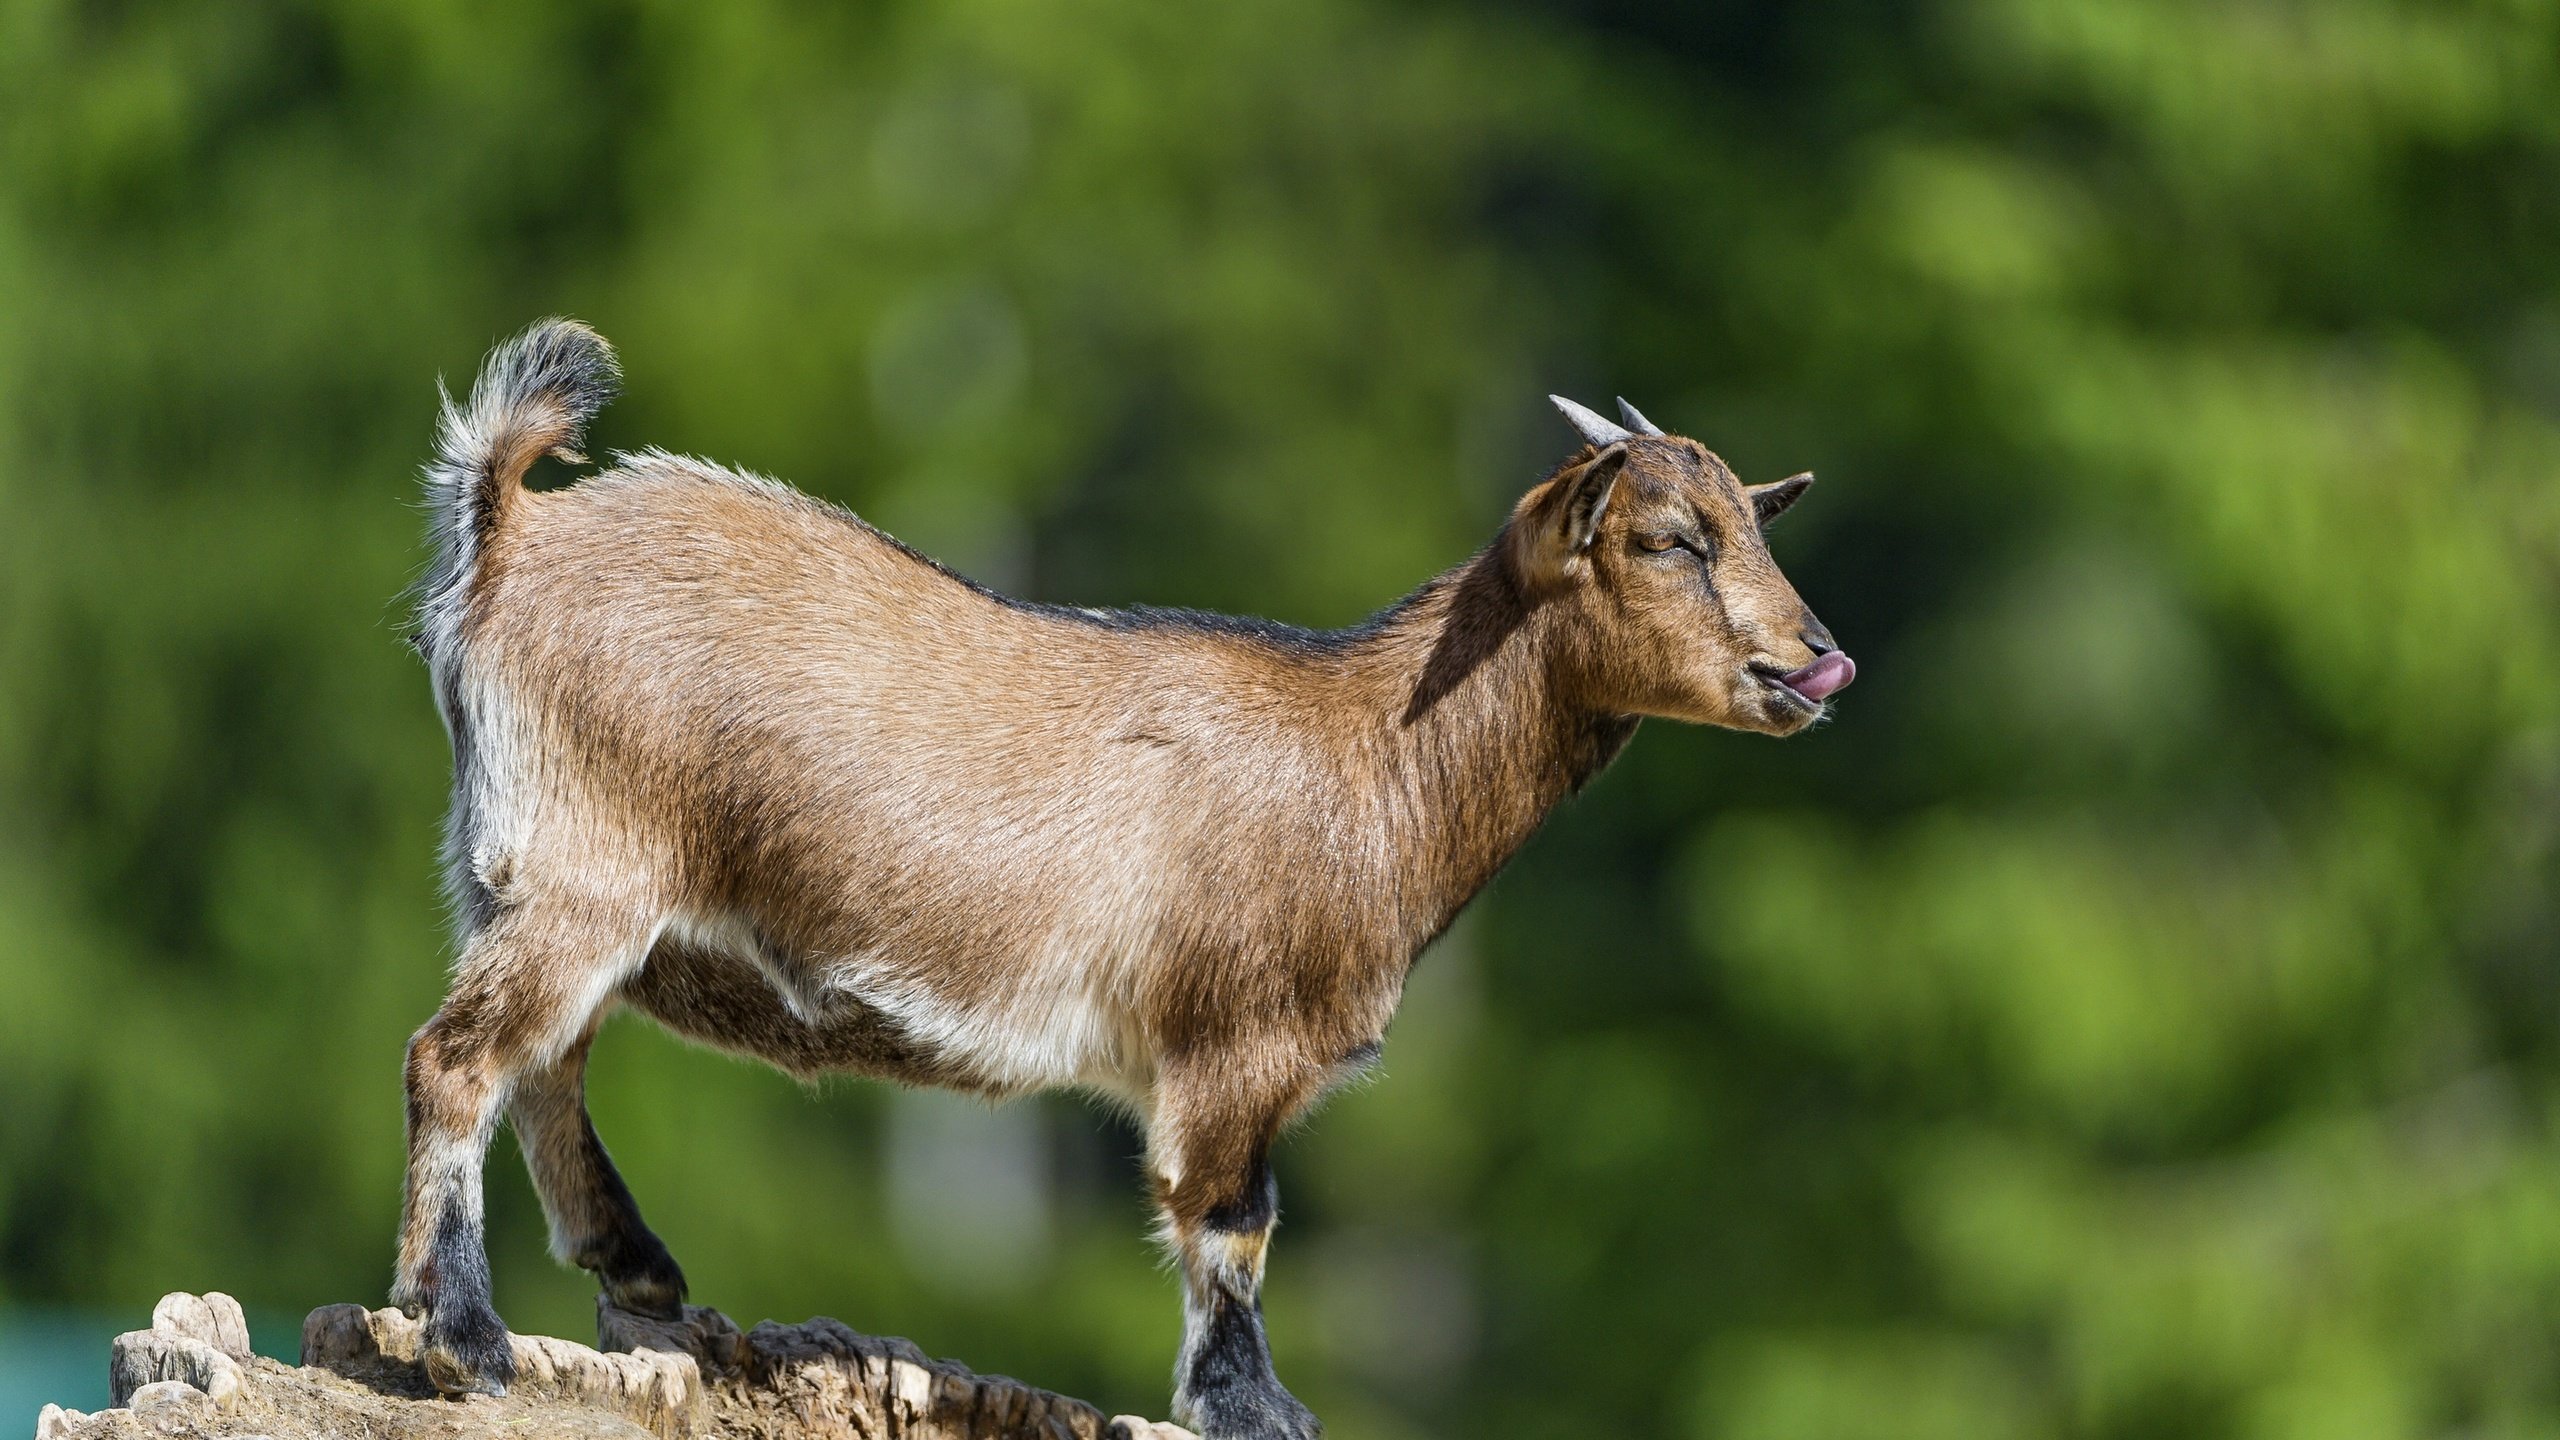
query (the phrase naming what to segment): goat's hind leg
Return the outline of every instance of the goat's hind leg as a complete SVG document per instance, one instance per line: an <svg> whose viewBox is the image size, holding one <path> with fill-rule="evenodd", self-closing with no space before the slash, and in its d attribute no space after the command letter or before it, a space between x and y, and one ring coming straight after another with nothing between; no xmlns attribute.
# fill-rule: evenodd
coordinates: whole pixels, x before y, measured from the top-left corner
<svg viewBox="0 0 2560 1440"><path fill-rule="evenodd" d="M662 1319L680 1319L687 1289L683 1273L662 1241L650 1230L596 1132L584 1101L583 1077L596 1026L592 1021L585 1033L553 1062L520 1078L508 1102L508 1113L544 1209L554 1257L597 1274L607 1301L618 1308Z"/></svg>
<svg viewBox="0 0 2560 1440"><path fill-rule="evenodd" d="M529 896L500 910L467 942L448 1001L410 1042L406 1069L408 1158L398 1276L393 1303L426 1315L423 1361L429 1378L445 1393L502 1393L514 1369L506 1329L494 1309L483 1232L482 1164L497 1116L522 1077L552 1064L582 1037L614 986L644 958L649 920L640 908L587 897L568 897Z"/></svg>

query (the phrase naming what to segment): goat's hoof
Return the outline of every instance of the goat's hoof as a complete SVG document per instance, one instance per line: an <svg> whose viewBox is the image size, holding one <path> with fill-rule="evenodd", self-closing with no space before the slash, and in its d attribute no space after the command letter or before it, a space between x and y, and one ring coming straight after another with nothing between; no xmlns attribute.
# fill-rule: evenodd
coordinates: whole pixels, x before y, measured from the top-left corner
<svg viewBox="0 0 2560 1440"><path fill-rule="evenodd" d="M661 1321L682 1322L689 1289L683 1273L662 1247L656 1247L656 1253L634 1268L601 1278L601 1287L608 1303L617 1309Z"/></svg>
<svg viewBox="0 0 2560 1440"><path fill-rule="evenodd" d="M483 1306L457 1314L439 1310L429 1315L420 1359L427 1378L443 1396L458 1398L474 1394L505 1396L508 1384L516 1375L508 1331L494 1311Z"/></svg>
<svg viewBox="0 0 2560 1440"><path fill-rule="evenodd" d="M653 1320L679 1323L683 1320L687 1291L680 1279L672 1284L652 1280L608 1283L602 1287L607 1303L616 1309Z"/></svg>
<svg viewBox="0 0 2560 1440"><path fill-rule="evenodd" d="M1206 1440L1321 1440L1324 1428L1311 1411L1275 1382L1267 1381L1259 1385L1241 1384L1188 1398L1188 1405L1177 1405L1177 1412L1188 1411L1187 1422Z"/></svg>

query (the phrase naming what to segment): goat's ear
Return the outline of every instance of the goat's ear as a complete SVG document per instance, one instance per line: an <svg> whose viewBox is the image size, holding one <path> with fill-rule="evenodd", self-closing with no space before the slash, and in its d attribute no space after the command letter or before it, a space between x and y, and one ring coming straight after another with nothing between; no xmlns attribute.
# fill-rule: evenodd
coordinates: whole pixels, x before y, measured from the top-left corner
<svg viewBox="0 0 2560 1440"><path fill-rule="evenodd" d="M1752 502L1758 524L1765 526L1792 507L1811 486L1815 477L1811 472L1804 472L1780 481L1746 488L1746 492Z"/></svg>
<svg viewBox="0 0 2560 1440"><path fill-rule="evenodd" d="M1608 445L1576 471L1563 478L1557 498L1555 539L1566 554L1580 554L1589 548L1626 462L1627 452L1624 442Z"/></svg>
<svg viewBox="0 0 2560 1440"><path fill-rule="evenodd" d="M1519 555L1530 578L1541 583L1560 582L1572 574L1574 565L1590 547L1627 459L1625 444L1612 443L1575 469L1559 477L1536 505L1520 538L1526 543Z"/></svg>

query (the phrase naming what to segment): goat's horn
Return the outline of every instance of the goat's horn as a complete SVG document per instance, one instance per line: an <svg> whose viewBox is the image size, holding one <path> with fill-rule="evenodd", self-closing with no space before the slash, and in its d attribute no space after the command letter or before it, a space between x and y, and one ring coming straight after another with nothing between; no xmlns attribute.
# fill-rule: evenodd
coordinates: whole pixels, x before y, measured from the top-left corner
<svg viewBox="0 0 2560 1440"><path fill-rule="evenodd" d="M1639 434L1659 437L1665 433L1658 427L1622 396L1617 398L1617 404L1621 415L1626 424Z"/></svg>
<svg viewBox="0 0 2560 1440"><path fill-rule="evenodd" d="M1596 413L1562 396L1550 395L1549 399L1590 444L1606 446L1630 438L1631 432L1613 423Z"/></svg>

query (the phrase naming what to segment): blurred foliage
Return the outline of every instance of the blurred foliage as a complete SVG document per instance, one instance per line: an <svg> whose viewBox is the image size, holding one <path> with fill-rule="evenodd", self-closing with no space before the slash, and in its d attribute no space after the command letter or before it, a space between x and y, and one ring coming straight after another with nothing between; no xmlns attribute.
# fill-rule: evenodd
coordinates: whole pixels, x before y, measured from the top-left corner
<svg viewBox="0 0 2560 1440"><path fill-rule="evenodd" d="M0 1303L141 1310L162 1289L224 1287L273 1312L382 1291L397 1208L400 1044L438 1001L444 945L431 865L446 753L394 599L423 559L414 492L434 391L534 315L575 312L619 342L631 382L597 439L710 454L841 500L983 579L1053 599L1185 603L1344 623L1467 552L1568 440L1539 396L1628 394L1759 481L1810 466L1829 480L1777 533L1779 557L1866 670L1832 727L1791 743L1651 726L1422 966L1385 1070L1291 1141L1270 1297L1283 1372L1344 1437L1654 1435L1747 1440L2560 1435L2560 485L2560 7L2533 2L1966 0L1841 7L962 0L884 5L0 2L0 1132ZM1178 1320L1147 1246L1129 1133L1064 1100L1001 1118L850 1084L818 1095L618 1024L593 1077L598 1124L706 1299L747 1318L828 1313L1128 1409L1160 1410ZM549 1264L519 1167L490 1170L499 1303L519 1327L581 1333L588 1283ZM995 1194L937 1218L936 1186Z"/></svg>

